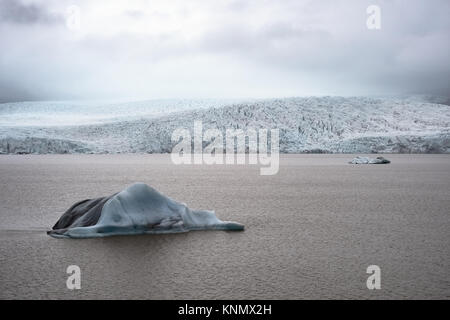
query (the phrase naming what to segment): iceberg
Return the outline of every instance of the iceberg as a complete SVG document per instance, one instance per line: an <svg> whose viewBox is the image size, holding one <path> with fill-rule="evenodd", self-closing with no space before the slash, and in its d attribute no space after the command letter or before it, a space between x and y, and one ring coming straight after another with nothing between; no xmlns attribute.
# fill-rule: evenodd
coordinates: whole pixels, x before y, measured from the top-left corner
<svg viewBox="0 0 450 320"><path fill-rule="evenodd" d="M386 159L385 158L380 156L376 158L373 158L365 157L358 156L348 163L353 164L389 164L390 162L390 160Z"/></svg>
<svg viewBox="0 0 450 320"><path fill-rule="evenodd" d="M239 231L244 230L244 225L235 222L218 220L214 211L202 210L193 210L184 205L162 194L153 188L143 183L135 183L120 192L107 197L83 200L72 205L61 217L47 234L56 238L92 238L119 235L152 234L186 232L192 230L220 230Z"/></svg>

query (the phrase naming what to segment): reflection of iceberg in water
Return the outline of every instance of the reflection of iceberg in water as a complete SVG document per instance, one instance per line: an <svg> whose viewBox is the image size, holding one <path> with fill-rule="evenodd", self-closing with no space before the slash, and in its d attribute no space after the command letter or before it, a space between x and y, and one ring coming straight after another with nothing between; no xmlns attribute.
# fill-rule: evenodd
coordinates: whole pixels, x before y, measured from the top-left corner
<svg viewBox="0 0 450 320"><path fill-rule="evenodd" d="M191 210L184 204L175 201L163 195L156 190L143 183L135 183L120 192L108 197L85 200L75 204L65 212L48 234L53 237L72 238L81 238L102 237L114 235L148 234L185 232L191 230L243 230L244 226L237 223L218 220L213 211L201 210Z"/></svg>

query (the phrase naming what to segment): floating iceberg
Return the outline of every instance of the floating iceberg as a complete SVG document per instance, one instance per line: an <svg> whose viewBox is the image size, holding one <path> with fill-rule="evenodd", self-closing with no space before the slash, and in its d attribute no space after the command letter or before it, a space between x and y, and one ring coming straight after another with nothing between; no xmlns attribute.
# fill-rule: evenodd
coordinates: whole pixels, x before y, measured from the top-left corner
<svg viewBox="0 0 450 320"><path fill-rule="evenodd" d="M353 160L348 163L353 164L386 164L390 163L390 160L386 159L383 157L372 158L366 157L356 156Z"/></svg>
<svg viewBox="0 0 450 320"><path fill-rule="evenodd" d="M153 188L143 183L135 183L120 192L108 197L84 200L76 203L65 212L54 226L53 230L46 232L51 236L57 238L90 238L117 235L149 234L186 232L192 230L226 230L237 231L244 230L244 226L238 223L219 220L215 215L214 211L200 210L191 210L184 204L175 201L163 195Z"/></svg>

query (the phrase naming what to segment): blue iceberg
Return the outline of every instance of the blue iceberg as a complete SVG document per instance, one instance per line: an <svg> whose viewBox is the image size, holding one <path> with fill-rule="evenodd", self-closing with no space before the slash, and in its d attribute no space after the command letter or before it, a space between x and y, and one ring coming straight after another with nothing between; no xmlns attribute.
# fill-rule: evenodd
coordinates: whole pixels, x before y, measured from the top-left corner
<svg viewBox="0 0 450 320"><path fill-rule="evenodd" d="M143 183L135 183L120 192L108 197L84 200L76 203L65 212L51 230L47 232L50 236L57 238L91 238L118 235L153 234L186 232L192 230L222 230L239 231L244 230L244 226L240 223L219 220L213 211L203 210L193 210L184 205L162 194L153 188Z"/></svg>

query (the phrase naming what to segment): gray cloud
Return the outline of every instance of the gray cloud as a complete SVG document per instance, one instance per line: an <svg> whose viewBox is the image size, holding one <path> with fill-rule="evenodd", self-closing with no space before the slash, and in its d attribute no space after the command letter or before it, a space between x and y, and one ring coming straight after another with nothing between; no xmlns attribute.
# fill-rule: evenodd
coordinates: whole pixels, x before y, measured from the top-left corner
<svg viewBox="0 0 450 320"><path fill-rule="evenodd" d="M202 0L182 1L164 1L162 6L153 0L145 6L139 1L128 1L121 12L109 12L107 2L79 1L84 29L77 33L67 29L63 18L68 1L36 1L24 3L7 0L1 0L0 47L9 49L0 51L0 101L22 96L26 99L104 98L119 97L152 98L211 97L258 97L306 95L425 94L450 95L450 66L447 61L450 54L450 2L443 0L429 2L417 0L325 0L321 1L299 0L240 0L211 2ZM366 26L366 7L374 2L382 8L382 30L368 30Z"/></svg>
<svg viewBox="0 0 450 320"><path fill-rule="evenodd" d="M57 15L51 13L47 11L45 5L39 5L35 3L25 4L18 0L0 0L0 21L5 22L20 24L34 24L38 23L47 24L61 23L63 20L62 16Z"/></svg>
<svg viewBox="0 0 450 320"><path fill-rule="evenodd" d="M35 97L24 89L22 89L20 85L17 85L6 82L0 82L0 103L7 102L11 102L29 100L33 100L37 97Z"/></svg>

